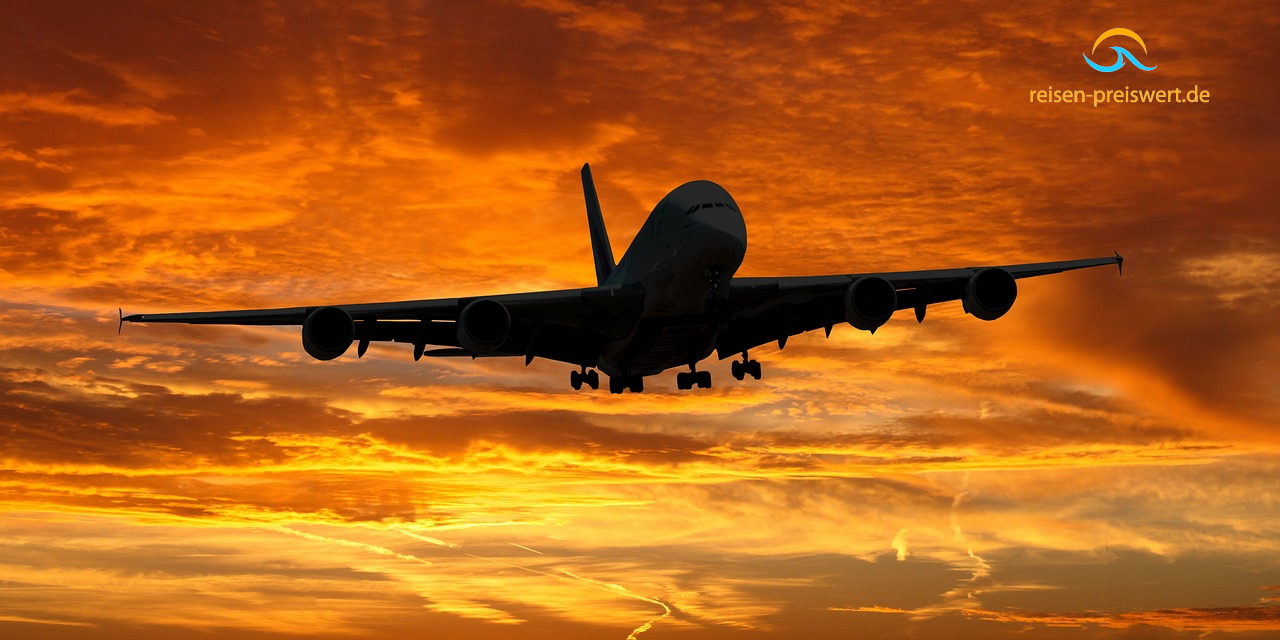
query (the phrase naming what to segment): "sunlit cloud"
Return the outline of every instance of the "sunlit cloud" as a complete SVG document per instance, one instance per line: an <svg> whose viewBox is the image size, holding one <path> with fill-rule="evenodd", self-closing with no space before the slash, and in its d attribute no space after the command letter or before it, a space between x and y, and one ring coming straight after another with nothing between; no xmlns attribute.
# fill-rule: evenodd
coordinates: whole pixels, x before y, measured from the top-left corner
<svg viewBox="0 0 1280 640"><path fill-rule="evenodd" d="M1015 637L1060 631L1100 639L1138 633L1255 637L1277 631L1277 496L1277 254L1274 181L1274 9L1260 2L1223 10L1189 3L1129 7L1168 85L1211 87L1214 101L1190 110L1131 104L1099 109L1027 104L1026 89L1111 82L1079 64L1079 51L1117 17L1108 9L853 6L827 3L661 5L539 1L442 5L8 7L0 114L0 320L0 636L25 639L72 631L87 637L297 635L620 638L748 636ZM644 395L570 392L567 365L540 360L422 359L398 343L321 364L302 354L297 327L127 326L119 337L117 307L129 313L428 298L584 286L594 283L577 167L592 162L615 254L620 256L655 202L683 181L704 178L722 183L742 206L751 241L742 276L866 272L1126 254L1125 275L1102 269L1020 281L1017 306L998 322L977 322L954 303L931 307L923 324L901 311L875 335L844 326L753 349L764 379L734 382L724 361L706 361L713 389L678 392L672 372L647 379Z"/></svg>

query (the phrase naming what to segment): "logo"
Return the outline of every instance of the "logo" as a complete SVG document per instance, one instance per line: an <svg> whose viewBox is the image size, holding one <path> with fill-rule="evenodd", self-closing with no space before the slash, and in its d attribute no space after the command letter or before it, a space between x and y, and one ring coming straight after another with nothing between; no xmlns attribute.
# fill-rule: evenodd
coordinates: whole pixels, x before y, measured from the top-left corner
<svg viewBox="0 0 1280 640"><path fill-rule="evenodd" d="M1097 71L1107 73L1114 72L1124 67L1126 62L1131 63L1140 70L1147 71L1154 70L1155 66L1145 66L1126 48L1119 46L1110 46L1112 50L1116 52L1117 58L1113 64L1106 66L1099 65L1090 59L1088 54L1083 55L1089 66ZM1112 28L1102 33L1095 41L1091 53L1096 53L1099 44L1104 40L1112 36L1125 36L1137 42L1141 47L1144 54L1149 53L1141 37L1132 30L1125 28Z"/></svg>

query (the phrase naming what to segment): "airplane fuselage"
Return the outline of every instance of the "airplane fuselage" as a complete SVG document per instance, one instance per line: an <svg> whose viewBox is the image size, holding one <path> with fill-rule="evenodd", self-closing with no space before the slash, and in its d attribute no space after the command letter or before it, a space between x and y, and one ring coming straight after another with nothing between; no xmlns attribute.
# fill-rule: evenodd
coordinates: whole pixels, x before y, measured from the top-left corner
<svg viewBox="0 0 1280 640"><path fill-rule="evenodd" d="M744 258L747 241L745 223L736 203L724 188L710 181L693 181L672 190L655 207L605 284L640 285L646 291L641 316L629 335L604 343L598 368L610 376L649 376L673 367L691 365L708 356L714 348L717 334L723 325L730 280Z"/></svg>

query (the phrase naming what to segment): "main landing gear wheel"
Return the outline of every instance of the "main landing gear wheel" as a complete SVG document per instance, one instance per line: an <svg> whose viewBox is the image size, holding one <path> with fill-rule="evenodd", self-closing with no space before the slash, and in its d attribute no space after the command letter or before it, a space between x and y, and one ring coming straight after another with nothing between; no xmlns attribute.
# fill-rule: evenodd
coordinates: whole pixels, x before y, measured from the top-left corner
<svg viewBox="0 0 1280 640"><path fill-rule="evenodd" d="M579 371L571 371L570 378L571 387L575 390L580 390L584 384L588 386L592 389L599 389L599 374L594 370L581 372Z"/></svg>
<svg viewBox="0 0 1280 640"><path fill-rule="evenodd" d="M740 361L733 361L731 364L731 372L734 378L738 380L743 380L747 375L751 376L758 381L762 377L760 362L753 360L747 360L744 355L744 360Z"/></svg>

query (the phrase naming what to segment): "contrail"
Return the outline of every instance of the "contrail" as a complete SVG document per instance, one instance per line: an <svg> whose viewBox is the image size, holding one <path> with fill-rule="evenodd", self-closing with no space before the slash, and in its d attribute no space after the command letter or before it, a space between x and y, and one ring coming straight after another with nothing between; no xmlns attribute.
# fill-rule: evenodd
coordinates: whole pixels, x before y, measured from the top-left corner
<svg viewBox="0 0 1280 640"><path fill-rule="evenodd" d="M394 529L411 538L439 546L450 548L457 548L456 544L450 543L436 538L423 535L412 532L395 525Z"/></svg>
<svg viewBox="0 0 1280 640"><path fill-rule="evenodd" d="M510 545L539 555L544 555L542 552L520 544L512 542L509 542Z"/></svg>
<svg viewBox="0 0 1280 640"><path fill-rule="evenodd" d="M566 570L553 568L546 571L498 560L464 551L460 551L462 555L507 568L512 568L539 575L581 582L603 590L661 607L663 612L632 630L627 636L627 640L637 640L638 636L648 630L658 621L671 615L672 608L662 600L640 595L620 585L581 576ZM435 539L413 534L397 526L394 530L409 537L460 550L458 545ZM542 552L514 542L508 542L513 546L544 556ZM361 546L368 546L395 554L389 550L378 547L334 539L336 541ZM410 555L410 559L417 559Z"/></svg>
<svg viewBox="0 0 1280 640"><path fill-rule="evenodd" d="M380 546L361 542L324 536L296 530L281 526L270 529L315 541L326 542L366 550L381 555L389 556L408 561L422 564L431 565L431 561L409 554L405 554Z"/></svg>
<svg viewBox="0 0 1280 640"><path fill-rule="evenodd" d="M981 580L990 576L990 564L975 552L972 545L967 540L960 523L959 512L962 502L970 496L968 485L968 475L966 472L961 490L954 495L950 512L950 522L954 542L963 547L967 555L974 563L969 578L942 594L940 603L912 610L911 614L913 618L931 618L948 612L972 610L981 606L977 598L984 590Z"/></svg>
<svg viewBox="0 0 1280 640"><path fill-rule="evenodd" d="M958 510L963 500L969 495L969 491L965 489L954 496L950 517L954 536L956 542L965 543L965 538L959 523ZM980 578L990 576L990 565L981 557L974 552L972 545L966 544L967 555L977 563L968 582L975 582ZM976 591L970 594L971 598L981 591ZM964 483L967 487L967 475Z"/></svg>
<svg viewBox="0 0 1280 640"><path fill-rule="evenodd" d="M670 615L672 611L668 605L661 600L640 595L633 592L620 585L601 581L576 575L566 570L556 569L557 572L575 579L592 584L621 595L662 607L663 613L637 627L627 636L627 640L636 640L640 634L650 629L654 623Z"/></svg>
<svg viewBox="0 0 1280 640"><path fill-rule="evenodd" d="M657 601L664 609L664 613L646 622L632 631L627 637L627 640L637 640L637 637L642 633L649 630L654 623L670 615L671 609L664 603Z"/></svg>

